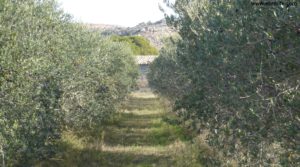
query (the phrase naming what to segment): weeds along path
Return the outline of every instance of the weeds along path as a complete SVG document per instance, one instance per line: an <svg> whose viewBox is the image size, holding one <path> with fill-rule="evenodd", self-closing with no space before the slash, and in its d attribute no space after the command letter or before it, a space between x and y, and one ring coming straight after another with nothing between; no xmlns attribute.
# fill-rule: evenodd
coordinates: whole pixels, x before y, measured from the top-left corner
<svg viewBox="0 0 300 167"><path fill-rule="evenodd" d="M180 129L176 127L167 124L162 121L162 118L165 113L164 108L160 100L150 92L146 93L133 93L126 104L124 112L120 113L119 121L114 125L107 127L104 134L104 140L102 148L103 158L105 163L101 166L124 167L132 167L139 166L137 167L172 166L173 163L170 154L171 145L178 140L182 134Z"/></svg>

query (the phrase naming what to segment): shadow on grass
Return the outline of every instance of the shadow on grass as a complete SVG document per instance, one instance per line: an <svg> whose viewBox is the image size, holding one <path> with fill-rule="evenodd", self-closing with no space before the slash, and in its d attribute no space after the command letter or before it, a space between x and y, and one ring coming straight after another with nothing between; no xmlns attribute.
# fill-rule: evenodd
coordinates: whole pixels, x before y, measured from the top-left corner
<svg viewBox="0 0 300 167"><path fill-rule="evenodd" d="M98 150L92 149L82 149L84 150L76 149L68 148L68 150L60 157L62 158L53 159L39 163L36 167L149 167L156 166L165 167L172 166L172 162L170 157L159 155L146 155L130 153L122 152L103 152Z"/></svg>
<svg viewBox="0 0 300 167"><path fill-rule="evenodd" d="M161 102L157 99L159 98L143 98L133 97L129 97L128 101L124 106L123 108L127 110L154 110L161 109L162 107Z"/></svg>
<svg viewBox="0 0 300 167"><path fill-rule="evenodd" d="M185 140L190 140L190 136L185 134L182 128L176 125L172 125L162 120L166 114L160 110L135 110L125 113L120 113L120 120L116 124L106 128L104 138L104 143L111 146L115 145L128 146L165 146L170 144L178 140L187 141ZM154 99L154 102L158 103L159 99Z"/></svg>
<svg viewBox="0 0 300 167"><path fill-rule="evenodd" d="M140 129L145 128L157 128L161 126L162 122L161 123L160 119L140 119L138 120L126 120L122 121L117 124L116 123L116 127L121 128L136 128Z"/></svg>
<svg viewBox="0 0 300 167"><path fill-rule="evenodd" d="M150 111L148 111L150 113L146 114L148 113L145 114L145 112L148 112L146 111L138 111L135 113L120 113L120 118L121 116L122 120L132 120L147 119L158 119L162 118L163 114L161 113L154 113Z"/></svg>
<svg viewBox="0 0 300 167"><path fill-rule="evenodd" d="M170 126L160 123L160 125L156 127L153 126L153 125L146 128L141 128L140 124L139 123L139 128L136 127L132 128L123 128L111 127L107 130L106 131L104 139L104 142L109 145L116 145L129 146L133 145L138 146L165 146L170 144L174 142L179 139L182 140L187 140L185 135L184 137L182 130L181 128L173 126Z"/></svg>

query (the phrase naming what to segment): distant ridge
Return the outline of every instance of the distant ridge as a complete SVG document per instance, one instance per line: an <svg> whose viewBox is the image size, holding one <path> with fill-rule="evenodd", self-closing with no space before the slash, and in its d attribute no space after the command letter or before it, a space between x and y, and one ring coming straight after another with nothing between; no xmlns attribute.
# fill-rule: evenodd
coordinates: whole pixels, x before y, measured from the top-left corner
<svg viewBox="0 0 300 167"><path fill-rule="evenodd" d="M151 22L145 23L141 23L133 27L123 27L114 25L100 24L86 24L87 27L94 30L99 31L101 31L103 35L110 35L131 36L142 36L149 40L152 45L159 49L163 46L163 44L162 40L167 37L174 35L176 31L167 26L166 22L164 19L153 23Z"/></svg>

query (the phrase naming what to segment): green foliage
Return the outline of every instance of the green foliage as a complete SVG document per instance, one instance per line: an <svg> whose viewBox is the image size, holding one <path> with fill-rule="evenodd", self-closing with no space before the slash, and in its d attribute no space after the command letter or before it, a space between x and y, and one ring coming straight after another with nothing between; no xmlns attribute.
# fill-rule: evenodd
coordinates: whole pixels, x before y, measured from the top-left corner
<svg viewBox="0 0 300 167"><path fill-rule="evenodd" d="M18 0L14 1L2 0L0 4L0 120L0 147L3 151L2 155L6 155L4 161L9 166L31 166L36 160L51 158L57 151L57 142L61 137L61 133L65 128L72 129L87 128L92 129L96 126L100 126L109 119L132 86L137 75L137 69L131 51L125 45L102 38L99 34L91 32L78 25L72 23L70 17L59 10L56 3L51 0Z"/></svg>
<svg viewBox="0 0 300 167"><path fill-rule="evenodd" d="M149 83L154 90L156 90L162 95L172 99L173 101L176 99L180 98L183 94L189 90L189 86L190 84L189 80L184 74L182 71L181 66L180 67L176 61L176 47L175 43L179 40L177 39L169 39L165 41L165 45L160 51L160 56L151 64L150 69L151 73L148 73Z"/></svg>
<svg viewBox="0 0 300 167"><path fill-rule="evenodd" d="M175 43L176 48L170 47L170 51L161 53L160 57L153 63L149 76L150 84L159 92L173 100L177 114L183 119L191 123L195 130L207 129L211 132L208 138L210 145L217 148L230 158L234 159L242 166L246 165L265 166L279 165L286 166L299 166L299 132L300 125L299 121L300 115L299 108L300 88L299 25L296 21L300 19L299 6L286 6L282 5L274 6L257 6L245 1L226 1L194 0L190 1L178 0L173 7L177 15L167 17L168 23L178 28L181 39ZM174 99L174 92L179 93ZM181 81L186 81L186 84L181 84ZM173 82L177 86L172 86Z"/></svg>
<svg viewBox="0 0 300 167"><path fill-rule="evenodd" d="M135 56L136 55L157 55L158 53L157 49L151 45L149 41L143 37L141 36L113 36L111 37L113 41L122 42L124 42L128 44L132 50Z"/></svg>
<svg viewBox="0 0 300 167"><path fill-rule="evenodd" d="M199 138L195 138L192 142L185 146L185 147L177 149L174 157L175 161L175 167L211 167L222 166L222 163L221 158L218 152L207 145L203 140Z"/></svg>

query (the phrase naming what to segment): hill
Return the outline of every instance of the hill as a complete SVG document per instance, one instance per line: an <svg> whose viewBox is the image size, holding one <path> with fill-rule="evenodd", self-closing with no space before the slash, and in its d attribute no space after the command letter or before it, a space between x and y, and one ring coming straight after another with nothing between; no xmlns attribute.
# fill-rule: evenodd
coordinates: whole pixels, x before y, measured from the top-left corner
<svg viewBox="0 0 300 167"><path fill-rule="evenodd" d="M88 27L97 31L101 31L103 35L110 35L131 36L142 36L149 40L152 45L159 49L163 46L162 40L165 38L175 34L176 31L167 26L165 20L161 20L153 23L151 22L145 23L141 23L133 27L123 27L114 25L96 24L89 24L87 25Z"/></svg>

